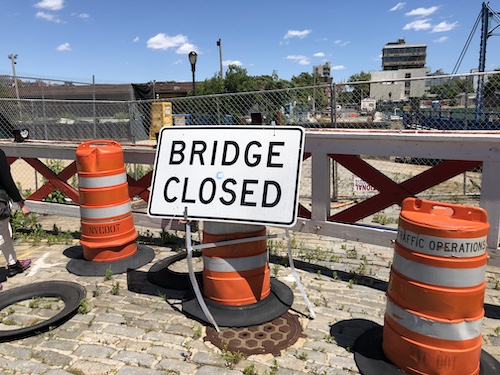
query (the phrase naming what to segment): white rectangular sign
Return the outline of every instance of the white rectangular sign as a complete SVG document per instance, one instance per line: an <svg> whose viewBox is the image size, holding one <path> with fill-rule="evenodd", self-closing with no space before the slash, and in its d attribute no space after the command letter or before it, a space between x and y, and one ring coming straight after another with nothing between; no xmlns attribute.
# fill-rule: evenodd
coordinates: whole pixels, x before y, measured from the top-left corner
<svg viewBox="0 0 500 375"><path fill-rule="evenodd" d="M304 131L302 127L270 126L187 126L185 127L163 127L159 133L154 172L148 205L148 215L155 217L169 217L182 218L186 209L189 219L283 226L294 226L297 217L299 185L304 145Z"/></svg>

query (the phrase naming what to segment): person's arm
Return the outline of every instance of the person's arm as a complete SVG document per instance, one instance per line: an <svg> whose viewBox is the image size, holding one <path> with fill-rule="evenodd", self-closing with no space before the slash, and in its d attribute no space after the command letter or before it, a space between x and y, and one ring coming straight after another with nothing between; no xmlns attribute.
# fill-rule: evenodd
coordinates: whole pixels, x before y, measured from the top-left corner
<svg viewBox="0 0 500 375"><path fill-rule="evenodd" d="M4 151L0 149L0 185L9 195L14 202L17 203L24 215L26 215L30 212L23 199L13 179L11 172L10 166Z"/></svg>

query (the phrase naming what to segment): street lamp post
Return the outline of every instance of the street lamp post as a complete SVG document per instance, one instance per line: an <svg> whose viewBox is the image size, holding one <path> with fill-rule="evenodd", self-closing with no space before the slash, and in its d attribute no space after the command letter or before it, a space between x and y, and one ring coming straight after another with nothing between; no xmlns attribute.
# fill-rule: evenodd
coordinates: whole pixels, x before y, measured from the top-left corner
<svg viewBox="0 0 500 375"><path fill-rule="evenodd" d="M193 96L196 95L195 80L195 74L197 58L197 54L195 51L191 51L189 54L189 61L191 65L192 75L192 80Z"/></svg>

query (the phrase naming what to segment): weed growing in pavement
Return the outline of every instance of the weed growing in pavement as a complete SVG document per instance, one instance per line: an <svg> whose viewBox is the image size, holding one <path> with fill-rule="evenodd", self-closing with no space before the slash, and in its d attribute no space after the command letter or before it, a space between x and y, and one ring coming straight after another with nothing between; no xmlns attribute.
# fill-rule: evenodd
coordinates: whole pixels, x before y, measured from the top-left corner
<svg viewBox="0 0 500 375"><path fill-rule="evenodd" d="M177 242L179 238L178 237L177 235L170 233L167 231L163 230L159 233L160 239L160 246L164 246Z"/></svg>
<svg viewBox="0 0 500 375"><path fill-rule="evenodd" d="M281 267L277 264L273 264L272 271L274 277L277 278L279 273L279 268Z"/></svg>
<svg viewBox="0 0 500 375"><path fill-rule="evenodd" d="M307 360L308 356L309 355L305 352L301 352L300 355L296 349L295 354L295 356L299 359L304 361Z"/></svg>
<svg viewBox="0 0 500 375"><path fill-rule="evenodd" d="M30 300L28 305L30 306L28 307L35 309L33 308L38 308L40 304L41 298L39 297L35 297Z"/></svg>
<svg viewBox="0 0 500 375"><path fill-rule="evenodd" d="M111 290L111 294L114 295L119 295L120 291L120 284L117 280L115 283L113 283Z"/></svg>
<svg viewBox="0 0 500 375"><path fill-rule="evenodd" d="M104 281L108 281L113 279L113 272L109 267L105 272Z"/></svg>
<svg viewBox="0 0 500 375"><path fill-rule="evenodd" d="M85 298L80 301L80 305L78 309L78 313L83 314L87 314L90 310L89 304L86 298Z"/></svg>
<svg viewBox="0 0 500 375"><path fill-rule="evenodd" d="M500 281L498 278L495 283L494 289L496 290L500 290Z"/></svg>
<svg viewBox="0 0 500 375"><path fill-rule="evenodd" d="M13 325L17 325L17 323L13 318L9 317L10 318L4 318L2 321L3 324L6 325L10 326Z"/></svg>
<svg viewBox="0 0 500 375"><path fill-rule="evenodd" d="M97 281L95 283L95 290L93 292L93 297L97 297L101 295L101 293L102 293Z"/></svg>
<svg viewBox="0 0 500 375"><path fill-rule="evenodd" d="M72 374L75 375L85 375L85 372L83 370L75 368L69 368L67 371Z"/></svg>
<svg viewBox="0 0 500 375"><path fill-rule="evenodd" d="M266 370L264 374L265 375L276 375L278 371L279 367L278 368L278 363L276 359L273 360L273 365L271 367L269 372Z"/></svg>
<svg viewBox="0 0 500 375"><path fill-rule="evenodd" d="M496 334L500 334L500 326L497 326L494 331Z"/></svg>
<svg viewBox="0 0 500 375"><path fill-rule="evenodd" d="M256 369L254 364L249 364L251 365L247 365L243 370L243 374L246 375L257 375L258 373Z"/></svg>
<svg viewBox="0 0 500 375"><path fill-rule="evenodd" d="M193 335L193 339L197 340L198 339L202 336L202 328L201 326L197 326L194 330Z"/></svg>
<svg viewBox="0 0 500 375"><path fill-rule="evenodd" d="M355 245L354 247L346 252L346 257L349 259L358 259L358 255Z"/></svg>
<svg viewBox="0 0 500 375"><path fill-rule="evenodd" d="M79 238L79 232L68 232L61 231L54 223L52 230L44 230L39 222L37 222L37 213L31 213L25 217L19 209L12 212L10 221L13 229L13 237L20 240L36 244L46 241L50 245L59 243L64 244L71 244L73 240Z"/></svg>
<svg viewBox="0 0 500 375"><path fill-rule="evenodd" d="M225 344L223 349L222 350L222 359L226 362L226 366L231 369L242 360L246 358L245 354L239 351L234 351L227 350L227 344Z"/></svg>

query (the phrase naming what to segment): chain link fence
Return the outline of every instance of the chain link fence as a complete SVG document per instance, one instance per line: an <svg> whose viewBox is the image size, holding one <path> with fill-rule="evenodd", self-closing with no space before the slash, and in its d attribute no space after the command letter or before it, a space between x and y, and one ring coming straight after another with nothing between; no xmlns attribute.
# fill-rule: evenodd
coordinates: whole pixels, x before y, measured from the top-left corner
<svg viewBox="0 0 500 375"><path fill-rule="evenodd" d="M24 77L0 76L0 138L20 137L19 132L33 140L48 140L81 142L93 139L109 139L125 143L137 143L154 139L155 132L167 122L173 126L259 124L301 126L310 129L363 129L463 131L500 131L500 71L462 75L443 75L414 77L418 72L402 74L396 71L388 73L378 80L374 74L370 81L340 83L267 91L180 97L158 100L135 100L133 85L98 85L82 82L67 82ZM440 161L433 159L414 159L404 155L384 158L361 154L362 159L394 181L402 182L424 171ZM378 194L376 190L344 167L332 161L332 201L347 201L363 199ZM479 195L481 171L476 169L421 194L429 198ZM155 117L155 108L163 105L171 102L171 113Z"/></svg>

